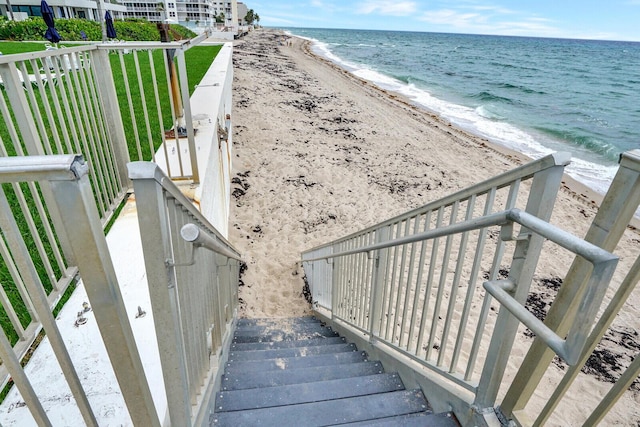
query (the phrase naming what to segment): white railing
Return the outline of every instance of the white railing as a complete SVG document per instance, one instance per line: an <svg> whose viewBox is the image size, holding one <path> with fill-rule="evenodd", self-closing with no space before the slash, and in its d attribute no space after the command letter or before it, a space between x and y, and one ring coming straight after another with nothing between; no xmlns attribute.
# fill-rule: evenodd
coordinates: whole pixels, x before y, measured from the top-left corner
<svg viewBox="0 0 640 427"><path fill-rule="evenodd" d="M17 55L0 56L0 67L1 91L7 96L0 97L0 111L3 120L0 124L0 132L3 136L0 156L24 156L81 153L92 165L90 176L95 193L99 212L104 221L108 220L122 199L128 186L124 169L129 158L119 112L117 107L118 103L106 51L98 51L94 45L64 49L50 50Z"/></svg>
<svg viewBox="0 0 640 427"><path fill-rule="evenodd" d="M162 158L164 170L174 179L190 179L198 184L201 174L196 160L195 133L192 117L185 52L206 38L207 33L191 40L167 43L151 42L127 43L109 43L57 49L13 55L0 56L0 89L7 95L0 100L0 110L3 120L0 124L0 133L9 136L10 141L4 140L1 155L36 155L81 153L91 165L91 178L102 217L107 218L117 206L128 189L126 164L130 159L158 161L156 153L159 146L164 150Z"/></svg>
<svg viewBox="0 0 640 427"><path fill-rule="evenodd" d="M134 186L146 269L171 423L179 426L202 425L203 420L208 420L210 399L219 382L227 352L222 351L230 342L234 321L237 316L239 268L240 255L204 217L156 165L148 162L134 162L129 165L129 174Z"/></svg>
<svg viewBox="0 0 640 427"><path fill-rule="evenodd" d="M557 162L548 157L347 237L303 253L303 264L318 313L351 331L372 349L391 354L391 364L403 359L421 386L438 387L439 391L428 395L435 407L453 407L462 424L475 423L488 411L492 414L519 323L523 322L539 336L537 347L547 350L550 346L573 364L580 360L583 346L589 347L594 337L587 338L616 262L600 249L573 237L560 237L564 233L547 224L566 158L559 156ZM544 238L576 253L597 251L605 258L600 273L581 257L581 280L579 284L565 283L563 290L574 298L574 307L582 300L580 316L560 329L542 323L523 307L526 300ZM525 211L542 219L540 228L524 221L517 234L513 232L513 210L520 203L526 203ZM624 208L622 216L615 216L626 225L637 206L636 196L627 198L633 206ZM478 288L481 282L504 307L496 317L489 294L483 295ZM521 386L531 393L530 384L523 385L536 359L531 359L522 371ZM526 201L519 194L520 183L532 177ZM630 196L630 185L639 182L635 171L635 180L624 179L627 191L617 203L620 207L625 195ZM628 161L624 160L621 169L629 174ZM577 292L578 287L591 289L586 293ZM524 401L518 400L517 409L521 409ZM507 396L519 396L517 390Z"/></svg>
<svg viewBox="0 0 640 427"><path fill-rule="evenodd" d="M521 364L530 368L520 371L515 377L501 405L501 410L507 418L518 420L533 420L529 424L537 426L544 425L563 402L569 389L579 376L582 369L623 307L629 305L628 298L640 281L640 255L630 267L606 306L601 308L602 313L588 335L585 347L575 364L567 369L547 400L543 402L539 411L533 411L529 405L555 354L536 338ZM618 171L584 239L608 251L614 251L624 232L640 204L640 149L622 154ZM560 334L566 334L583 308L575 304L590 288L586 281L589 268L580 258L576 258L571 266L561 287L545 319L545 325ZM581 407L585 425L596 425L602 420L640 374L640 354L636 354L633 361L620 376L614 385L594 407ZM576 401L571 401L568 405L574 405ZM634 313L638 308L631 307Z"/></svg>
<svg viewBox="0 0 640 427"><path fill-rule="evenodd" d="M42 155L82 153L91 166L86 172L98 213L98 228L104 228L132 187L125 167L130 158L155 160L176 179L200 180L195 152L202 154L204 150L194 149L194 133L184 51L203 40L203 36L186 43L115 43L50 50L17 55L0 56L0 114L0 160L34 162ZM4 187L8 207L1 214L6 222L13 216L26 244L18 247L7 239L0 239L0 272L2 279L0 298L8 318L7 335L17 359L22 360L43 328L42 316L30 297L29 286L41 286L46 295L49 314L65 292L83 274L78 274L79 259L68 233L59 233L59 225L66 219L49 182L36 182L26 179L20 183L12 181ZM218 92L219 105L207 105L207 113L218 119L201 134L217 143L220 170L212 168L203 181L220 187L198 196L203 207L211 205L228 207L228 201L218 203L228 192L230 163L222 161L231 155L230 121L224 118L230 111L231 76L227 76L220 82L208 82ZM184 105L184 120L187 137L174 138L173 142L166 140L164 131L178 122L172 96L160 97L156 82L169 79L168 64L167 51L172 51L177 69L178 94ZM230 51L224 54L226 63L215 66L217 78L230 69ZM138 406L147 404L145 399L137 397L126 404L132 412L140 412ZM5 386L11 376L6 364L0 365L0 385ZM113 69L126 83L115 85L111 64L117 64ZM202 156L201 164L211 164L210 156ZM158 425L156 420L148 424L144 421L138 425ZM172 157L171 144L179 149ZM158 156L154 149L161 146L162 155ZM134 126L125 131L124 123ZM150 115L156 114L155 124ZM124 106L121 115L119 104Z"/></svg>
<svg viewBox="0 0 640 427"><path fill-rule="evenodd" d="M68 253L73 254L75 261L73 269L79 271L118 383L111 386L122 393L134 425L160 426L159 420L128 319L107 245L89 176L89 167L80 156L70 155L49 156L16 156L0 158L0 183L19 183L32 182L50 191L53 200L45 206L44 218L54 207L58 214L52 217L51 230L55 238L69 243ZM11 265L12 275L21 290L21 298L32 317L31 324L38 322L44 330L85 425L97 426L95 411L91 405L81 378L86 378L91 372L77 372L68 349L51 310L51 294L47 294L46 285L29 255L29 234L23 239L15 209L0 189L0 226L2 233L1 243L3 259ZM3 385L9 374L38 425L52 425L41 399L35 392L20 363L24 341L13 347L4 331L0 327L0 354ZM7 312L15 314L3 293L2 303ZM21 331L19 323L13 323L19 335ZM9 250L11 257L4 257Z"/></svg>

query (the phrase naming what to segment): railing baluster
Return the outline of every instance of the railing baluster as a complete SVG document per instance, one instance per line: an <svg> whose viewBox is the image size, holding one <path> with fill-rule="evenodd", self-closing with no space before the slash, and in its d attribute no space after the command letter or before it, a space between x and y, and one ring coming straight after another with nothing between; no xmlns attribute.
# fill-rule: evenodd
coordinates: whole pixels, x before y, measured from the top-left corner
<svg viewBox="0 0 640 427"><path fill-rule="evenodd" d="M174 147L177 157L177 161L179 169L179 176L185 176L184 167L182 160L182 155L179 135L177 127L177 107L174 101L173 96L169 96L169 100L171 108L172 123L172 127L174 130L174 137L175 147ZM170 66L168 56L173 55L169 51L165 51L163 57L165 73L165 78L167 85L167 93L172 94L173 89L172 87ZM170 163L168 155L166 158L167 165Z"/></svg>
<svg viewBox="0 0 640 427"><path fill-rule="evenodd" d="M134 48L133 53L134 65L135 67L142 108L145 126L147 134L149 153L151 159L154 155L155 150L154 148L153 139L151 129L146 101L145 91L142 78L141 73L140 65L138 57L138 50Z"/></svg>
<svg viewBox="0 0 640 427"><path fill-rule="evenodd" d="M131 88L125 64L123 52L119 49L117 53L119 58L121 71L123 78L123 84L125 91L129 108L129 117L131 121L133 130L133 140L135 143L135 148L138 156L136 160L140 161L145 160L143 157L137 123L131 92Z"/></svg>
<svg viewBox="0 0 640 427"><path fill-rule="evenodd" d="M406 297L407 290L404 281L405 275L406 261L408 254L408 245L401 245L402 253L400 267L398 277L398 286L396 298L394 322L392 332L392 342L396 342L396 331L400 324L399 317L405 318L405 312L400 313L400 309L402 306L402 294L404 291ZM405 220L404 236L410 235L409 234L411 222L411 217ZM398 345L401 340L401 336L398 336Z"/></svg>
<svg viewBox="0 0 640 427"><path fill-rule="evenodd" d="M0 327L0 356L4 365L6 365L11 376L21 395L28 407L32 415L38 426L43 426L47 427L52 425L42 405L22 367L19 360L16 356L10 343L6 336L4 330ZM1 286L0 287L4 297L4 292Z"/></svg>
<svg viewBox="0 0 640 427"><path fill-rule="evenodd" d="M413 295L414 302L417 298L418 292L418 285L413 286L413 271L415 266L416 248L416 243L412 243L409 258L409 267L408 271L403 310L402 323L400 327L400 333L399 346L403 347L403 341L402 337L404 336L406 330L407 318L413 318L413 311L409 316L410 296ZM414 216L414 223L413 234L417 234L419 228L421 215ZM407 341L407 348L409 344Z"/></svg>
<svg viewBox="0 0 640 427"><path fill-rule="evenodd" d="M157 113L158 117L158 123L160 127L158 131L161 136L162 140L162 146L164 154L164 158L166 159L166 170L168 176L172 176L170 163L168 160L169 158L166 140L164 130L164 121L162 113L158 87L157 83L151 86L153 87L156 106ZM148 50L148 55L150 67L152 82L158 82L156 75L155 68L155 62L153 58L152 50ZM152 156L152 161L157 162L155 151L156 150L152 150L153 158Z"/></svg>
<svg viewBox="0 0 640 427"><path fill-rule="evenodd" d="M429 308L429 303L431 299L431 293L433 286L433 282L436 266L438 256L439 238L435 238L432 244L427 281L425 291L425 299L422 311L420 329L420 333L418 337L417 348L416 353L421 352L423 342L425 338L430 341L430 337L425 337L424 333L426 326L427 316ZM440 227L442 223L444 212L444 205L438 209L436 223L433 229L436 229ZM427 355L424 360L428 360Z"/></svg>
<svg viewBox="0 0 640 427"><path fill-rule="evenodd" d="M179 49L175 49L177 54L174 60L179 57L178 66L180 89L180 94L182 98L183 105L184 117L186 123L187 135L190 159L191 177L194 183L200 183L200 175L195 142L195 132L193 126L193 120L191 110L191 104L189 101L189 86L188 79L185 56L184 55L184 46Z"/></svg>
<svg viewBox="0 0 640 427"><path fill-rule="evenodd" d="M457 293L461 277L461 271L465 260L466 248L469 232L463 232L459 246L457 263L451 288L449 299L449 304L444 325L441 342L440 351L437 363L438 366L442 366L444 362L444 358L448 342L452 319L455 311ZM469 199L467 201L467 210L465 220L468 221L472 218L475 206L475 194Z"/></svg>
<svg viewBox="0 0 640 427"><path fill-rule="evenodd" d="M415 323L417 319L418 308L422 286L422 279L424 268L425 258L428 246L428 241L424 240L421 242L418 272L416 279L415 297L412 311L411 322L409 329L409 334L407 343L407 350L410 351L410 347L413 340L415 328ZM429 228L431 220L431 211L429 211L424 215L424 224L423 231L427 231ZM418 355L418 346L413 354ZM426 300L426 293L423 302L423 306ZM421 324L422 322L422 316L421 318Z"/></svg>
<svg viewBox="0 0 640 427"><path fill-rule="evenodd" d="M0 237L0 254L11 277L32 322L37 322L37 316L31 300L29 296L26 288L9 250L6 245L4 239ZM3 295L3 300L2 304L7 314L10 319L19 338L26 339L25 331L17 315L13 306L6 295L4 288L0 285ZM11 212L3 213L8 216Z"/></svg>
<svg viewBox="0 0 640 427"><path fill-rule="evenodd" d="M395 293L395 277L398 266L398 251L402 251L402 248L396 245L393 249L393 267L391 273L389 287L390 287L388 296L387 309L387 322L385 330L384 339L389 341L389 334L392 333L394 322L395 324L395 313L392 312L393 304ZM396 225L396 239L401 236L402 222L398 222ZM391 340L394 338L391 335Z"/></svg>
<svg viewBox="0 0 640 427"><path fill-rule="evenodd" d="M467 324L473 301L473 297L475 293L476 281L482 265L482 257L487 235L487 228L478 230L478 241L476 247L474 260L469 279L467 292L464 306L462 312L452 359L449 371L451 373L457 372L457 367L459 356L465 336L465 332L467 328ZM488 215L492 211L496 193L496 188L492 188L487 194L485 204L484 215Z"/></svg>
<svg viewBox="0 0 640 427"><path fill-rule="evenodd" d="M427 348L426 359L429 360L431 352L433 348L436 336L437 328L439 323L440 311L446 283L448 275L448 267L454 235L448 235L446 241L442 265L440 268L440 274L438 287L429 337ZM456 200L451 209L449 225L451 225L456 222L459 204ZM440 346L438 351L440 353L444 352L444 349Z"/></svg>
<svg viewBox="0 0 640 427"><path fill-rule="evenodd" d="M383 269L384 273L382 276L382 298L380 302L381 306L380 311L380 323L378 337L384 337L384 331L386 331L389 319L389 314L388 309L385 313L385 308L388 304L388 299L390 294L391 286L389 275L391 271L391 261L393 257L393 252L389 249L385 249L383 253L385 256L385 261ZM394 223L387 226L384 235L386 241L393 238L394 228L398 225Z"/></svg>

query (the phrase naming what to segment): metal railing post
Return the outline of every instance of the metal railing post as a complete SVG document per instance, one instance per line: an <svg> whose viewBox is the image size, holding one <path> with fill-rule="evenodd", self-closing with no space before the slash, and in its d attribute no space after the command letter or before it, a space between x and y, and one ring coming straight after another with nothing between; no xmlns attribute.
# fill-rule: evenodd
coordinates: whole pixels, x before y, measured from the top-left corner
<svg viewBox="0 0 640 427"><path fill-rule="evenodd" d="M159 183L163 178L156 165L149 162L133 162L128 165L129 177L133 183L137 209L139 218L145 218L139 222L147 278L154 315L154 322L166 392L171 425L191 426L191 406L187 370L185 360L182 325L177 306L175 267L168 265L173 256L171 249L166 207L162 189Z"/></svg>
<svg viewBox="0 0 640 427"><path fill-rule="evenodd" d="M186 64L183 48L175 51L181 53L175 57L179 56L178 67L180 79L180 87L183 104L184 116L187 133L192 174L192 179L194 183L199 183L200 179L195 141L195 134L194 130L189 92Z"/></svg>
<svg viewBox="0 0 640 427"><path fill-rule="evenodd" d="M52 181L52 189L59 207L63 211L62 222L65 232L74 243L73 249L84 284L114 371L134 425L161 426L158 417L124 304L104 234L87 172L89 167L82 161L76 161L70 166L78 178L73 181Z"/></svg>
<svg viewBox="0 0 640 427"><path fill-rule="evenodd" d="M585 240L608 251L613 251L634 214L640 203L640 150L633 150L622 155L618 171L584 239ZM542 341L536 338L529 350L501 406L502 411L508 417L514 412L524 408L537 387L555 354ZM564 335L569 329L577 310L577 305L573 301L579 301L584 290L591 268L582 258L576 256L559 291L545 319L545 324L559 335ZM569 293L568 289L574 289L577 291ZM569 286L579 282L580 286Z"/></svg>
<svg viewBox="0 0 640 427"><path fill-rule="evenodd" d="M374 257L375 266L372 281L371 299L369 317L369 325L368 329L370 334L370 338L379 337L382 318L383 291L387 274L387 260L389 249L385 248L377 251ZM376 230L376 243L380 243L389 240L389 225Z"/></svg>
<svg viewBox="0 0 640 427"><path fill-rule="evenodd" d="M478 386L474 405L479 408L492 407L495 402L517 332L520 321L505 308L501 307L499 311L486 359ZM532 234L523 226L518 237L509 274L509 278L516 286L515 290L510 293L521 305L525 304L527 297L544 240L540 235ZM545 221L549 221L561 182L565 166L569 163L569 156L558 152L554 157L556 165L534 174L525 211Z"/></svg>
<svg viewBox="0 0 640 427"><path fill-rule="evenodd" d="M95 66L100 72L94 73L97 87L103 108L103 112L108 134L112 143L116 166L120 180L125 187L130 187L130 183L127 171L127 165L130 160L128 147L121 115L109 57L109 50L96 49L92 54L92 60Z"/></svg>

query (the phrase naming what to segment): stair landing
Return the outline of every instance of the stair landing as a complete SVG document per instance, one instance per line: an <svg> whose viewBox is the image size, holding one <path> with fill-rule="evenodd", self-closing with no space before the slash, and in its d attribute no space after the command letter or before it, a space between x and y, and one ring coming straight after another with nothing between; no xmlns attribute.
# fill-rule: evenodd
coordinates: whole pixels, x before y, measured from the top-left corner
<svg viewBox="0 0 640 427"><path fill-rule="evenodd" d="M369 360L368 356L315 318L305 317L289 319L239 319L222 382L221 391L215 395L215 411L210 418L210 426L326 426L331 425L378 426L459 426L451 413L433 414L421 390L406 390L398 374L386 372L380 362Z"/></svg>

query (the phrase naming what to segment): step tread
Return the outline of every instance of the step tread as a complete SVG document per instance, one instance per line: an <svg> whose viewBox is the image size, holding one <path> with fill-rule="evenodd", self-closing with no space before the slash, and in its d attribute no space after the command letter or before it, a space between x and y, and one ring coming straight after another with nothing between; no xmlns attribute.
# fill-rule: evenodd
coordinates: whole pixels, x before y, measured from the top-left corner
<svg viewBox="0 0 640 427"><path fill-rule="evenodd" d="M235 332L235 336L241 336L267 334L271 334L275 333L282 334L294 334L307 331L330 330L332 329L320 323L303 323L301 324L297 324L283 325L279 324L251 326L238 326Z"/></svg>
<svg viewBox="0 0 640 427"><path fill-rule="evenodd" d="M240 318L237 322L237 326L264 326L283 323L288 324L317 323L321 323L320 320L312 316L304 316L306 317L283 318Z"/></svg>
<svg viewBox="0 0 640 427"><path fill-rule="evenodd" d="M385 372L380 362L361 362L359 363L353 363L328 366L321 366L306 368L300 368L274 371L234 373L230 375L224 374L222 378L222 391L254 388L280 386L283 385L305 383L311 382L376 374Z"/></svg>
<svg viewBox="0 0 640 427"><path fill-rule="evenodd" d="M376 420L370 420L346 423L340 425L354 427L358 426L395 427L399 426L406 427L461 427L451 412L439 413L432 413L426 412L421 413L402 415L384 418L380 418Z"/></svg>
<svg viewBox="0 0 640 427"><path fill-rule="evenodd" d="M214 413L210 419L213 426L225 426L256 425L267 426L300 425L302 419L305 426L319 426L362 421L413 413L424 412L427 408L427 403L421 391L417 390L405 391L392 392L342 399L250 410Z"/></svg>
<svg viewBox="0 0 640 427"><path fill-rule="evenodd" d="M215 412L221 412L243 410L306 403L360 396L378 393L405 390L400 377L394 373L387 373L374 375L297 384L265 388L229 391L217 393Z"/></svg>
<svg viewBox="0 0 640 427"><path fill-rule="evenodd" d="M232 351L229 354L229 361L267 359L271 359L283 357L300 357L319 354L323 354L341 352L352 352L357 351L357 347L352 343L348 344L337 344L290 348L267 350Z"/></svg>
<svg viewBox="0 0 640 427"><path fill-rule="evenodd" d="M233 343L231 346L231 351L261 350L289 348L336 344L346 343L346 338L337 336L335 337L320 337L308 339L291 341L260 342L248 343Z"/></svg>
<svg viewBox="0 0 640 427"><path fill-rule="evenodd" d="M236 331L233 338L233 343L273 342L292 341L306 339L329 337L337 337L338 333L329 328L318 325L315 325L311 328L292 328L287 330L271 329Z"/></svg>
<svg viewBox="0 0 640 427"><path fill-rule="evenodd" d="M363 362L367 360L367 356L365 352L342 352L340 353L333 353L316 355L312 355L304 357L286 357L273 359L241 361L235 361L227 363L225 367L225 374L229 375L233 373L264 371L271 371L318 366L324 366L359 362Z"/></svg>

